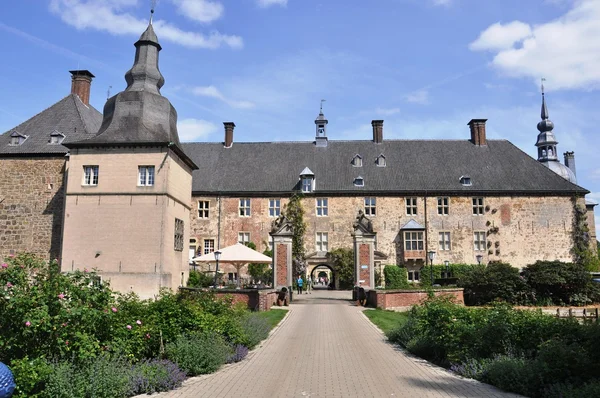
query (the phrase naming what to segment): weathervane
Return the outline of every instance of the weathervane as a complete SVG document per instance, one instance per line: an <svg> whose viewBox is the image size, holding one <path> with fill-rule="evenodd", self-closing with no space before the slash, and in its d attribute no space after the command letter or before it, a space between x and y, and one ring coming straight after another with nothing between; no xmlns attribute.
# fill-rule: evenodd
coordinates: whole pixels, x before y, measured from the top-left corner
<svg viewBox="0 0 600 398"><path fill-rule="evenodd" d="M325 99L321 99L320 108L320 113L323 113L323 104L326 100Z"/></svg>
<svg viewBox="0 0 600 398"><path fill-rule="evenodd" d="M151 0L151 12L150 10L151 15L150 17L149 24L152 24L153 20L153 16L155 9L157 1L158 0Z"/></svg>

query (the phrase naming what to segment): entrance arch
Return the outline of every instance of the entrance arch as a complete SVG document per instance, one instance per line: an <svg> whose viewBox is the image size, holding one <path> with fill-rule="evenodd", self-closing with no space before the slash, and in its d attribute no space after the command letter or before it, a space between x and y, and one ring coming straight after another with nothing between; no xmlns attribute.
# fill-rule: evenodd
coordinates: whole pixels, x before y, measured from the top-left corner
<svg viewBox="0 0 600 398"><path fill-rule="evenodd" d="M310 269L309 273L311 280L313 280L315 288L327 288L335 290L338 288L337 281L337 276L334 267L326 263L320 263L315 265ZM320 284L319 273L322 277L325 273L325 278L326 284L322 285Z"/></svg>

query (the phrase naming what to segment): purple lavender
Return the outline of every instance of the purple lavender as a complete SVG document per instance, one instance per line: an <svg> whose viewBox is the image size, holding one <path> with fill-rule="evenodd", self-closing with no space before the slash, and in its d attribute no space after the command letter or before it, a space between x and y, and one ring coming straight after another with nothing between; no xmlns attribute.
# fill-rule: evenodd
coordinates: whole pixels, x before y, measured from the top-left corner
<svg viewBox="0 0 600 398"><path fill-rule="evenodd" d="M227 359L227 363L233 363L238 362L244 359L247 355L249 351L247 347L243 345L239 344L236 344L233 348L233 353L229 355Z"/></svg>

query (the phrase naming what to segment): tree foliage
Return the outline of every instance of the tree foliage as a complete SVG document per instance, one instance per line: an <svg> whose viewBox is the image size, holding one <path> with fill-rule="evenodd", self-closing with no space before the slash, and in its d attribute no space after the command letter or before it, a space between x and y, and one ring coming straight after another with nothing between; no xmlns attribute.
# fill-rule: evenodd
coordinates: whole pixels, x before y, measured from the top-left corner
<svg viewBox="0 0 600 398"><path fill-rule="evenodd" d="M590 247L592 243L590 238L589 227L587 221L587 210L581 205L577 203L577 198L573 198L573 229L572 233L573 243L572 253L574 258L574 262L582 265L589 271L600 271L600 260Z"/></svg>
<svg viewBox="0 0 600 398"><path fill-rule="evenodd" d="M506 263L491 263L487 266L481 265L474 265L470 272L465 272L460 280L459 285L464 288L465 302L470 305L481 305L499 300L510 303L518 304L527 302L529 289L526 283L519 274L519 270Z"/></svg>
<svg viewBox="0 0 600 398"><path fill-rule="evenodd" d="M328 258L334 267L335 272L339 285L340 289L352 288L354 281L354 252L352 249L342 248L334 249L328 252Z"/></svg>
<svg viewBox="0 0 600 398"><path fill-rule="evenodd" d="M395 266L397 265L388 265L384 268L385 284L385 289L400 289L408 287L407 272L406 268Z"/></svg>
<svg viewBox="0 0 600 398"><path fill-rule="evenodd" d="M301 201L303 196L300 194L294 194L291 198L284 210L284 214L288 220L292 223L293 228L292 251L292 255L294 259L294 266L297 268L303 268L306 255L304 241L304 237L306 230L306 224L304 220L304 210ZM298 269L294 269L294 275L299 274L304 270Z"/></svg>

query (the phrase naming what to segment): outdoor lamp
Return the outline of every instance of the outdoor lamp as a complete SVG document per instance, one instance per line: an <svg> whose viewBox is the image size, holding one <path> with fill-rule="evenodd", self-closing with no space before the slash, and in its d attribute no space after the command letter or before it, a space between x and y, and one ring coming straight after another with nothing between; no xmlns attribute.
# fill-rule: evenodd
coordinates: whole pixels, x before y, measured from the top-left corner
<svg viewBox="0 0 600 398"><path fill-rule="evenodd" d="M450 261L446 260L444 262L446 270L446 276L448 279L449 275L449 262Z"/></svg>
<svg viewBox="0 0 600 398"><path fill-rule="evenodd" d="M435 251L431 250L427 252L430 263L430 274L431 284L433 288L433 280L434 282L433 275L433 262L435 255Z"/></svg>
<svg viewBox="0 0 600 398"><path fill-rule="evenodd" d="M215 273L214 284L215 290L217 287L217 281L218 273L219 261L221 257L221 253L220 251L216 251L215 250L214 255L216 262L216 268Z"/></svg>
<svg viewBox="0 0 600 398"><path fill-rule="evenodd" d="M476 259L479 265L481 264L483 259L483 255L480 254L476 256Z"/></svg>

